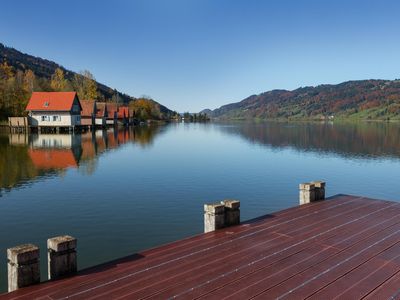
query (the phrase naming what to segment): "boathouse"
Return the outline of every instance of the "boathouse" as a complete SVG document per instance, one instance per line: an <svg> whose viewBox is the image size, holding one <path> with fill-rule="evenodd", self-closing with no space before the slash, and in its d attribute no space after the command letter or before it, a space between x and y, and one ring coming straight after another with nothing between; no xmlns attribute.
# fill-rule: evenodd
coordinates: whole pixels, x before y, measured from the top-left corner
<svg viewBox="0 0 400 300"><path fill-rule="evenodd" d="M113 103L107 103L106 105L107 109L107 113L108 113L106 122L108 126L109 125L117 125L118 109L118 108L117 104Z"/></svg>
<svg viewBox="0 0 400 300"><path fill-rule="evenodd" d="M98 126L104 127L107 125L106 120L107 122L108 112L106 103L102 102L96 102L95 111L95 125Z"/></svg>
<svg viewBox="0 0 400 300"><path fill-rule="evenodd" d="M82 111L81 112L81 125L84 126L89 127L93 127L95 124L96 100L81 100Z"/></svg>
<svg viewBox="0 0 400 300"><path fill-rule="evenodd" d="M29 114L30 126L39 128L46 127L50 127L58 129L61 128L74 128L81 125L81 115L82 107L76 92L33 92L26 108Z"/></svg>
<svg viewBox="0 0 400 300"><path fill-rule="evenodd" d="M130 121L130 115L129 108L125 106L122 106L118 107L117 115L118 125L126 126L129 125Z"/></svg>

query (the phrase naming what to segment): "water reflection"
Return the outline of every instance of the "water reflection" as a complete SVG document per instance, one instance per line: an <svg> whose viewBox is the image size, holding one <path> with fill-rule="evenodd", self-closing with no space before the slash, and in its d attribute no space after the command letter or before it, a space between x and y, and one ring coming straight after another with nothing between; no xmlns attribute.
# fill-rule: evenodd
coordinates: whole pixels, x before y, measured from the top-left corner
<svg viewBox="0 0 400 300"><path fill-rule="evenodd" d="M331 153L340 155L349 158L400 158L400 124L396 123L373 122L349 123L293 123L269 122L267 123L254 123L228 124L221 126L221 130L227 133L241 136L248 141L278 149L280 148L291 147L299 151L311 151L321 153Z"/></svg>
<svg viewBox="0 0 400 300"><path fill-rule="evenodd" d="M0 197L2 192L27 184L42 177L61 175L67 168L78 168L81 173L86 174L92 174L95 172L99 155L128 143L133 143L145 147L151 145L155 137L162 129L158 126L146 126L134 128L116 130L118 129L103 130L78 134L0 134Z"/></svg>
<svg viewBox="0 0 400 300"><path fill-rule="evenodd" d="M115 149L127 143L133 143L147 148L159 133L163 131L165 127L155 126L146 126L120 130L97 131L80 134L33 134L29 135L21 134L6 134L0 135L0 193L16 187L25 185L43 177L61 175L69 168L77 168L80 173L90 175L96 171L98 160L102 153ZM230 135L237 135L248 141L273 148L277 150L288 147L301 151L312 151L318 153L333 153L349 158L400 158L400 124L394 123L294 123L268 122L266 123L238 123L205 125L204 129L210 126Z"/></svg>

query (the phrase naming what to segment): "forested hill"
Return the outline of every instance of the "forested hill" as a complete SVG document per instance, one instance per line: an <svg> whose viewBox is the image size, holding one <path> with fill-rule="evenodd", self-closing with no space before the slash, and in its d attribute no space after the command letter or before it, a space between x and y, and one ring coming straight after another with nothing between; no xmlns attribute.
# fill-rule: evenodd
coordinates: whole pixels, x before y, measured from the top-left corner
<svg viewBox="0 0 400 300"><path fill-rule="evenodd" d="M303 87L292 91L284 90L274 90L257 95L253 95L239 102L226 105L207 113L213 118L228 119L313 119L336 118L369 119L400 119L400 80L361 80L359 81L350 81L335 85L321 85L314 87Z"/></svg>
<svg viewBox="0 0 400 300"><path fill-rule="evenodd" d="M89 71L83 71L79 73L73 72L54 62L38 57L23 53L13 48L4 45L0 42L0 119L4 119L9 114L20 114L24 106L32 91L69 91L74 90L87 96L81 96L81 98L86 98L90 96L100 101L113 101L122 104L127 104L135 102L136 98L120 92L96 81ZM141 103L146 103L146 110L150 108L153 112L157 112L163 118L174 113L166 107L150 99L141 99ZM85 78L92 82L95 89L94 93L85 93L79 90L79 85L86 87ZM52 81L58 81L59 84L52 85ZM23 103L15 103L19 101Z"/></svg>

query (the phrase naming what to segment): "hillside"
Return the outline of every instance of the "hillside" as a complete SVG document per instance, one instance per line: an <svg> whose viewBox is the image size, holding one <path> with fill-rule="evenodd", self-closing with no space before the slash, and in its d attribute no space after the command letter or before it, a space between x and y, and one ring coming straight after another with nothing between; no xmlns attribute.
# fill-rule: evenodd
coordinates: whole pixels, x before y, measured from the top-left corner
<svg viewBox="0 0 400 300"><path fill-rule="evenodd" d="M369 119L380 120L396 119L400 120L400 80L363 80L359 81L350 81L335 85L321 85L314 87L303 87L292 91L284 90L274 90L257 95L253 95L239 102L226 105L212 111L206 110L212 118L223 119L313 119L336 118Z"/></svg>
<svg viewBox="0 0 400 300"><path fill-rule="evenodd" d="M6 63L10 68L10 73L7 77L0 69L0 99L0 119L4 119L7 113L1 112L3 101L13 102L12 97L20 97L24 98L25 103L31 91L52 91L50 84L50 80L57 69L61 69L67 83L66 90L74 90L73 82L76 76L82 77L82 75L67 69L55 62L23 53L13 48L7 47L0 42L0 64ZM97 99L101 101L118 101L118 103L128 104L137 100L137 98L128 95L117 91L101 83L95 81L97 88ZM22 81L21 86L25 80L24 75L28 70L33 71L34 77L36 82L32 86L30 91L15 92L18 88L18 81ZM153 111L158 111L162 118L167 117L167 115L173 115L174 113L166 107L158 103L151 99L145 99L152 107ZM6 84L12 92L6 93ZM6 100L5 94L9 95L10 100ZM21 111L22 103L16 111ZM14 80L9 80L11 75L14 77ZM13 81L7 83L6 80Z"/></svg>

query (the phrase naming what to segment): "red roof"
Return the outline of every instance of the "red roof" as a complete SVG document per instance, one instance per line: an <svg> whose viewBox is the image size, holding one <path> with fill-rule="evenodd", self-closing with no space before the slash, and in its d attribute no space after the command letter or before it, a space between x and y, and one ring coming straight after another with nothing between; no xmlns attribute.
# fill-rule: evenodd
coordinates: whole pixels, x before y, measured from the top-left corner
<svg viewBox="0 0 400 300"><path fill-rule="evenodd" d="M70 111L73 105L75 97L77 97L76 92L33 92L28 104L26 108L27 111L34 111L38 110L43 111Z"/></svg>
<svg viewBox="0 0 400 300"><path fill-rule="evenodd" d="M106 103L102 102L96 102L96 114L95 114L97 118L106 117L107 117L108 114L106 108Z"/></svg>
<svg viewBox="0 0 400 300"><path fill-rule="evenodd" d="M129 117L129 108L124 106L122 106L118 108L118 119L127 118Z"/></svg>
<svg viewBox="0 0 400 300"><path fill-rule="evenodd" d="M94 114L94 106L95 100L80 100L81 105L82 107L81 116L84 117L92 117Z"/></svg>
<svg viewBox="0 0 400 300"><path fill-rule="evenodd" d="M115 115L118 111L118 107L117 104L113 103L107 103L108 119L114 119L114 113Z"/></svg>

